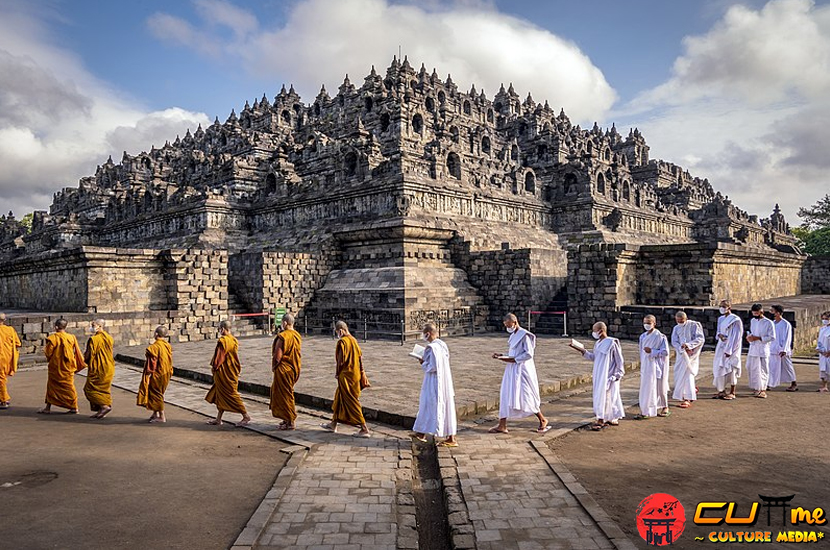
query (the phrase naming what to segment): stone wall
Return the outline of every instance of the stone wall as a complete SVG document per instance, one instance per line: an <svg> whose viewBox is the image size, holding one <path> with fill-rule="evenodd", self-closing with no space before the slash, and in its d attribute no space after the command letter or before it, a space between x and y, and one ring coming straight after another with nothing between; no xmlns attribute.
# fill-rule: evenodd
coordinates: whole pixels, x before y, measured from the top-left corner
<svg viewBox="0 0 830 550"><path fill-rule="evenodd" d="M802 292L806 294L830 294L830 254L823 256L810 256L805 262L801 277L802 285Z"/></svg>
<svg viewBox="0 0 830 550"><path fill-rule="evenodd" d="M504 314L512 311L521 319L526 319L527 311L547 308L550 303L567 285L567 253L561 250L527 249L505 249L493 251L470 252L464 262L470 282L482 297L489 310L488 327L499 328Z"/></svg>
<svg viewBox="0 0 830 550"><path fill-rule="evenodd" d="M180 324L179 333L179 341L199 340L213 337L216 333L218 322L228 316L228 255L226 250L173 250L162 251L160 256L166 265L165 277L170 307L176 311L176 318Z"/></svg>
<svg viewBox="0 0 830 550"><path fill-rule="evenodd" d="M103 318L105 326L105 330L113 336L116 347L148 344L152 341L155 328L160 325L167 326L170 331L171 342L180 342L180 325L175 318L176 312L157 311L150 313L108 313L95 315L74 313L54 314L9 314L9 323L19 334L22 342L21 353L41 353L47 336L54 331L54 322L61 317L68 321L68 331L76 336L83 349L89 336L84 332L93 318Z"/></svg>
<svg viewBox="0 0 830 550"><path fill-rule="evenodd" d="M269 311L276 307L283 307L289 312L298 313L307 307L317 291L323 284L336 263L336 255L329 251L310 253L283 251L257 251L231 255L229 264L230 290L250 312Z"/></svg>
<svg viewBox="0 0 830 550"><path fill-rule="evenodd" d="M87 294L88 271L83 250L76 249L71 251L49 252L24 259L7 263L0 275L0 307L46 311L67 311L86 312L88 307Z"/></svg>
<svg viewBox="0 0 830 550"><path fill-rule="evenodd" d="M621 244L580 245L569 252L569 279L568 284L569 316L576 330L587 331L595 319L616 319L619 308L630 305L657 306L714 306L725 297L735 303L760 301L783 296L793 296L800 293L802 257L721 243L660 246L640 246Z"/></svg>
<svg viewBox="0 0 830 550"><path fill-rule="evenodd" d="M85 247L83 250L86 263L88 280L88 311L95 313L120 313L125 312L167 310L169 306L168 288L165 282L166 267L155 250L127 250Z"/></svg>

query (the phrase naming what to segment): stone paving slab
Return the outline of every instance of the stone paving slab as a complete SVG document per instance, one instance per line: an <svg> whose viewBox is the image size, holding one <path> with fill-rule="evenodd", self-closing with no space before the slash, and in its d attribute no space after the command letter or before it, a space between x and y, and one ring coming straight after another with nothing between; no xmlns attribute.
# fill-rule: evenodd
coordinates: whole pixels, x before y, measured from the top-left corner
<svg viewBox="0 0 830 550"><path fill-rule="evenodd" d="M362 393L361 400L367 419L411 427L417 412L419 395L423 373L417 361L408 356L412 344L403 347L394 342L369 340L360 343L364 356L364 365L373 386ZM458 414L461 419L498 409L500 385L504 370L503 364L491 358L494 352L504 353L507 345L507 334L491 334L472 337L446 338L450 351ZM538 336L535 360L542 394L548 395L590 382L592 365L567 346L571 339L551 336ZM328 409L336 387L334 360L335 340L329 337L309 336L303 340L303 362L301 376L295 388L298 403ZM243 367L240 385L242 391L264 394L271 383L270 359L272 339L268 337L240 339L240 356ZM178 375L193 376L204 381L210 381L210 361L216 343L212 341L173 344L174 360ZM635 368L639 361L636 342L623 342L623 353L630 368ZM122 360L143 361L144 348L117 348Z"/></svg>

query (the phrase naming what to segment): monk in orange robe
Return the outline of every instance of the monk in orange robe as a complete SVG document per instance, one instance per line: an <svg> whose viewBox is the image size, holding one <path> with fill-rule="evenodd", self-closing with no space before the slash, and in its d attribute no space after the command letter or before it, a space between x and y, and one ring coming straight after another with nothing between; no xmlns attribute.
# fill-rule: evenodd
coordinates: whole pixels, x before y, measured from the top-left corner
<svg viewBox="0 0 830 550"><path fill-rule="evenodd" d="M112 403L111 386L114 375L115 365L113 354L113 339L108 333L104 331L103 320L99 319L90 323L93 334L88 340L84 356L88 369L84 392L87 399L90 403L91 410L96 412L90 418L99 419L104 418L112 409Z"/></svg>
<svg viewBox="0 0 830 550"><path fill-rule="evenodd" d="M145 354L145 366L137 398L137 405L142 406L153 412L147 422L153 423L166 423L164 408L164 395L173 373L172 346L165 340L168 336L168 328L159 325L155 330L154 335L155 341L147 347Z"/></svg>
<svg viewBox="0 0 830 550"><path fill-rule="evenodd" d="M66 332L67 321L61 317L55 323L55 332L47 338L44 351L48 361L48 372L47 389L45 401L46 405L37 412L41 414L50 414L52 405L68 409L68 414L78 414L77 394L74 383L74 374L86 367L83 355L75 336Z"/></svg>
<svg viewBox="0 0 830 550"><path fill-rule="evenodd" d="M223 425L222 419L224 412L236 412L243 416L237 427L245 426L251 421L241 396L238 391L238 383L241 370L241 365L238 354L238 341L231 333L231 322L222 320L219 327L219 337L213 358L211 362L213 377L213 384L205 398L208 403L215 404L218 410L216 418L206 422L212 425Z"/></svg>
<svg viewBox="0 0 830 550"><path fill-rule="evenodd" d="M285 314L281 326L282 330L275 339L272 348L272 361L273 381L270 393L270 408L273 416L283 420L279 425L279 430L294 430L297 416L293 389L300 375L301 361L301 338L298 332L294 330L294 317L290 314Z"/></svg>
<svg viewBox="0 0 830 550"><path fill-rule="evenodd" d="M13 376L17 370L19 353L18 348L22 345L19 337L14 328L7 325L7 318L5 313L0 313L0 409L8 409L10 405L10 396L7 390L7 377Z"/></svg>
<svg viewBox="0 0 830 550"><path fill-rule="evenodd" d="M336 376L338 383L333 402L333 417L330 423L321 424L321 427L332 432L336 432L338 423L361 427L359 431L353 435L360 437L370 437L370 432L366 424L359 399L361 391L361 381L364 371L362 360L362 353L357 341L349 332L348 325L343 321L338 321L335 326L335 331L338 338L335 355L336 361Z"/></svg>

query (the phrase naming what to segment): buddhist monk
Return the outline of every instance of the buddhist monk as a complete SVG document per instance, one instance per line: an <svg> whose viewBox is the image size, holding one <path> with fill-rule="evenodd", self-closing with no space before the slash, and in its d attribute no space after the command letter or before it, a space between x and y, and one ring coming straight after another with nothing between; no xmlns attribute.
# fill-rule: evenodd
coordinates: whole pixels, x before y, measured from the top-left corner
<svg viewBox="0 0 830 550"><path fill-rule="evenodd" d="M17 349L21 346L21 342L17 333L12 327L7 325L7 318L5 313L0 313L0 409L8 409L10 406L10 396L7 390L7 377L13 376L17 369L19 353Z"/></svg>
<svg viewBox="0 0 830 550"><path fill-rule="evenodd" d="M147 347L145 354L146 360L142 378L138 393L137 404L153 411L148 420L149 423L166 423L164 408L164 395L173 372L172 353L172 346L165 340L168 336L168 328L159 325L154 332L154 342Z"/></svg>
<svg viewBox="0 0 830 550"><path fill-rule="evenodd" d="M297 416L293 389L300 375L301 363L301 338L298 332L294 330L294 316L287 313L283 318L281 325L281 331L275 338L272 348L272 361L273 381L270 394L270 407L273 417L283 419L279 426L279 430L294 430Z"/></svg>
<svg viewBox="0 0 830 550"><path fill-rule="evenodd" d="M46 405L37 412L41 414L50 414L52 405L68 409L68 414L78 414L77 394L74 383L74 374L86 367L83 355L75 336L66 332L67 321L61 317L54 323L55 332L47 338L44 351L48 361L48 372L47 389L45 401Z"/></svg>
<svg viewBox="0 0 830 550"><path fill-rule="evenodd" d="M91 410L95 412L90 418L101 419L111 412L112 406L111 386L115 369L113 354L113 338L104 329L103 320L98 319L91 322L92 335L88 340L84 356L88 369L84 392L87 399L90 403Z"/></svg>
<svg viewBox="0 0 830 550"><path fill-rule="evenodd" d="M336 433L338 424L341 423L359 427L360 431L356 432L353 436L367 438L371 435L365 421L359 399L361 391L361 379L364 373L361 351L357 341L350 333L347 324L343 321L338 321L335 325L335 332L338 339L335 353L337 386L332 407L333 411L332 422L321 424L322 428Z"/></svg>
<svg viewBox="0 0 830 550"><path fill-rule="evenodd" d="M216 418L206 422L212 425L223 425L222 417L225 412L233 412L241 414L243 419L235 425L239 427L247 425L251 421L238 390L238 382L241 371L241 365L238 354L238 341L232 334L231 323L227 320L221 322L219 326L219 338L211 364L213 376L213 384L205 398L208 403L215 404L218 410Z"/></svg>

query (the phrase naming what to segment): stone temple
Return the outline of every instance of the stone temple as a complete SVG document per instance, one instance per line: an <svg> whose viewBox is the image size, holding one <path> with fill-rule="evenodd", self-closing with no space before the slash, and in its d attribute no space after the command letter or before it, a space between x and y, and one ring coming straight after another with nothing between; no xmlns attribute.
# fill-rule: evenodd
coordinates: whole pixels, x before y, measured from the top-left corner
<svg viewBox="0 0 830 550"><path fill-rule="evenodd" d="M358 86L346 78L333 97L324 89L308 104L292 88L246 104L240 112L146 152L108 160L76 186L57 192L49 212L36 212L29 234L12 216L0 218L0 307L33 312L22 332L30 351L38 347L50 326L43 312L103 317L123 343L143 341L157 322L170 325L173 342L213 337L217 320L234 313L259 312L281 307L315 322L339 316L364 320L371 329L415 335L424 319L438 319L447 327L498 327L502 313L568 307L570 328L583 330L598 316L618 328L640 313L636 306L684 305L711 306L725 296L737 302L828 291L828 262L801 254L777 206L767 220L748 215L710 185L680 166L651 158L645 137L636 128L623 136L615 127L582 129L546 103L520 98L511 86L490 98L474 87L461 92L453 81L394 59L383 75L373 69Z"/></svg>

